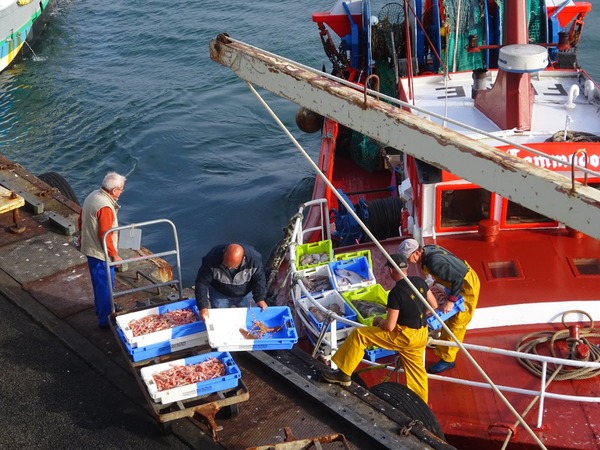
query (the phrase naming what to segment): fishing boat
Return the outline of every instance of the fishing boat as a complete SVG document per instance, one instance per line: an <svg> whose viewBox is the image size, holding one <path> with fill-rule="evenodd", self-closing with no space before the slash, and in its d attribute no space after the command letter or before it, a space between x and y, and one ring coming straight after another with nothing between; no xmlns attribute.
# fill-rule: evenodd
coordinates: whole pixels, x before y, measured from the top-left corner
<svg viewBox="0 0 600 450"><path fill-rule="evenodd" d="M24 46L31 45L40 34L51 11L51 0L45 0L35 1L31 0L0 0L0 37L2 40L0 43L0 72L7 69L23 50Z"/></svg>
<svg viewBox="0 0 600 450"><path fill-rule="evenodd" d="M305 331L308 352L327 361L353 327L369 324L358 311L345 309L355 292L359 299L384 299L392 284L383 267L405 238L416 239L421 245L437 244L468 262L482 282L479 301L463 343L442 341L432 326L430 346L456 345L461 348L454 369L429 376L429 404L449 443L459 448L570 449L600 448L599 334L595 326L600 317L600 98L599 85L578 65L577 47L591 3L547 0L471 1L407 1L387 4L373 15L368 0L335 3L331 10L311 14L330 64L331 75L222 35L210 43L211 58L234 71L260 99L255 84L301 105L296 122L303 131L323 133L318 161L307 159L317 172L312 200L300 207L281 246L286 250L279 273L279 304L291 302ZM366 354L356 381L371 388L395 371L395 356L377 348ZM331 287L310 289L306 276L329 269L329 276L341 260L360 266L361 279L341 289L333 276ZM263 104L304 154L298 142L261 98ZM336 312L328 309L336 292L344 301ZM427 367L438 360L428 348L424 362ZM299 259L309 252L320 256L310 261ZM434 322L445 318L432 311Z"/></svg>

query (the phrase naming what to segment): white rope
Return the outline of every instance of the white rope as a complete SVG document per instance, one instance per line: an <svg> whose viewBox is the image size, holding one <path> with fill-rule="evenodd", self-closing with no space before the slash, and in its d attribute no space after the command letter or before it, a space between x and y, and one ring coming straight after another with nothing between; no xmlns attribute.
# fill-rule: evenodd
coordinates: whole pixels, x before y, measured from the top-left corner
<svg viewBox="0 0 600 450"><path fill-rule="evenodd" d="M251 91L257 98L278 125L314 169L319 177L323 180L341 203L345 206L347 210L357 222L393 267L399 272L416 295L427 308L442 325L444 329L452 338L479 372L492 388L540 447L542 449L546 450L546 448L533 431L496 386L493 382L447 326L410 281L404 274L390 256L384 248L375 237L338 192L334 185L329 181L325 175L314 162L310 156L299 143L283 123L249 82L245 81Z"/></svg>

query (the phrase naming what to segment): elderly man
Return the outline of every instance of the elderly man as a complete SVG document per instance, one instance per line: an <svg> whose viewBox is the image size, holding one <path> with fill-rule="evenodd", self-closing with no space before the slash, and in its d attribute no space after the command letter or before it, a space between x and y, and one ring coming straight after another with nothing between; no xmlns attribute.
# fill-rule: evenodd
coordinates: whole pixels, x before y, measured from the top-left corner
<svg viewBox="0 0 600 450"><path fill-rule="evenodd" d="M389 275L396 283L388 295L386 318L376 317L371 327L361 327L354 329L331 359L339 368L339 370L326 369L321 374L322 379L327 382L347 386L351 385L351 375L362 359L366 348L372 346L397 351L406 374L407 386L427 403L428 399L428 382L423 362L428 336L426 307L413 291L403 276L388 262ZM437 302L424 279L412 275L409 280L432 307L437 308ZM391 256L406 277L408 264L402 255L396 254Z"/></svg>
<svg viewBox="0 0 600 450"><path fill-rule="evenodd" d="M267 306L265 301L266 291L266 280L261 255L252 246L245 244L232 243L218 245L212 248L203 258L195 283L195 292L197 305L200 311L201 320L205 320L209 313L209 305L213 308L244 307L250 307L253 300L263 311Z"/></svg>
<svg viewBox="0 0 600 450"><path fill-rule="evenodd" d="M472 317L478 302L480 287L480 282L476 273L468 264L447 250L437 245L428 245L421 247L415 239L406 239L400 244L399 251L410 263L419 265L426 276L431 275L435 281L443 285L450 290L446 307L444 312L451 310L459 295L463 295L465 311L458 313L445 322L448 327L461 343L466 333L466 328ZM427 368L427 372L434 374L454 368L457 354L459 349L457 347L437 346L434 353L439 357L439 361ZM452 341L452 337L443 329L440 340Z"/></svg>
<svg viewBox="0 0 600 450"><path fill-rule="evenodd" d="M109 172L104 178L100 189L95 190L85 199L78 222L81 233L81 252L87 256L88 263L94 294L94 301L100 329L108 329L108 316L112 313L110 288L108 284L104 249L102 241L105 233L110 229L118 226L117 213L120 206L117 202L124 189L126 177L114 172ZM117 251L117 236L115 232L106 241L107 253L111 261L118 261L122 260ZM110 274L111 281L114 286L114 267L110 267Z"/></svg>

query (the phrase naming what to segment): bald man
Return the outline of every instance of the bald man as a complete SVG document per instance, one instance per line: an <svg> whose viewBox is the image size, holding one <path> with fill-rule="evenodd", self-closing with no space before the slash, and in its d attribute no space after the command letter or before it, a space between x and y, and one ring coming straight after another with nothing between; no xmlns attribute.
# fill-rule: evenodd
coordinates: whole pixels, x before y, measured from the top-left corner
<svg viewBox="0 0 600 450"><path fill-rule="evenodd" d="M209 313L209 308L252 307L252 301L263 310L268 306L265 301L266 291L266 280L261 255L250 245L237 243L216 245L203 258L195 283L195 293L197 305L200 311L201 320L205 320Z"/></svg>

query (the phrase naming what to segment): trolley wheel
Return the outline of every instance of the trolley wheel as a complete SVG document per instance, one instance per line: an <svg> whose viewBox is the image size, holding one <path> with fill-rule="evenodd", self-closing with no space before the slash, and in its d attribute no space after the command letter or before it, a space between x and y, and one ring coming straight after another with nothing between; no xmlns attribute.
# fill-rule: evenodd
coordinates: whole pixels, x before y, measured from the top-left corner
<svg viewBox="0 0 600 450"><path fill-rule="evenodd" d="M422 399L410 389L403 384L392 382L386 382L374 386L369 390L375 395L390 404L410 418L414 420L419 420L425 428L440 439L445 440L445 436L439 423L432 411Z"/></svg>
<svg viewBox="0 0 600 450"><path fill-rule="evenodd" d="M50 186L56 188L66 197L78 205L80 205L78 198L73 189L64 177L58 173L54 172L48 172L41 174L37 177L43 181Z"/></svg>

